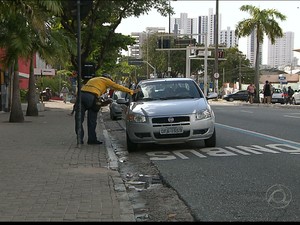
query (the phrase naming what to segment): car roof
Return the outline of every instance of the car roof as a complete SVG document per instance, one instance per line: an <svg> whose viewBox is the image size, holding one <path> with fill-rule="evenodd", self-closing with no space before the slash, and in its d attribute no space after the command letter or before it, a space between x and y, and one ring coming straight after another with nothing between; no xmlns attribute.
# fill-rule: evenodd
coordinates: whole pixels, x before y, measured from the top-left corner
<svg viewBox="0 0 300 225"><path fill-rule="evenodd" d="M155 79L151 79L141 80L140 83L145 83L163 81L169 82L172 81L185 81L189 80L190 81L195 81L191 78L153 78Z"/></svg>
<svg viewBox="0 0 300 225"><path fill-rule="evenodd" d="M232 93L233 94L240 92L249 92L246 90L238 90Z"/></svg>

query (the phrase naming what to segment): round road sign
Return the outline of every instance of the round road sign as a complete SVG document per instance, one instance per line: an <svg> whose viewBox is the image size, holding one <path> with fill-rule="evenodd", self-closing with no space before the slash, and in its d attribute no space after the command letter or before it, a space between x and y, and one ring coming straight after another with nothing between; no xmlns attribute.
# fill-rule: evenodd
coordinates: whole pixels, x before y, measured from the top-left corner
<svg viewBox="0 0 300 225"><path fill-rule="evenodd" d="M218 79L219 77L219 73L214 73L214 78Z"/></svg>

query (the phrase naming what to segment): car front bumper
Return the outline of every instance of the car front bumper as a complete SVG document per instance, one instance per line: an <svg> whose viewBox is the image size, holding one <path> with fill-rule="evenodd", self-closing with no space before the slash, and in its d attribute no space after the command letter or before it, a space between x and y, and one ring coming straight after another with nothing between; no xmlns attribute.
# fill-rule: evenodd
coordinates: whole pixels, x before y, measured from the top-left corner
<svg viewBox="0 0 300 225"><path fill-rule="evenodd" d="M154 123L150 122L144 123L127 122L126 127L127 127L126 131L129 138L132 142L137 143L145 143L168 144L182 143L199 140L204 140L209 138L213 135L214 131L214 126L215 122L213 117L200 120L193 119L189 121L184 122L170 123ZM174 132L166 133L165 130L173 130L173 128L181 130L181 132Z"/></svg>

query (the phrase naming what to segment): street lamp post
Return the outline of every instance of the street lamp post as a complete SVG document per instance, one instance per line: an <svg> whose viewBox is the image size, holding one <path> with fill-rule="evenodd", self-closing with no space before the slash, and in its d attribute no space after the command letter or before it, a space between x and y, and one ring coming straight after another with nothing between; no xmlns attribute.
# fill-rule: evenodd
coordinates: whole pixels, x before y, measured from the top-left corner
<svg viewBox="0 0 300 225"><path fill-rule="evenodd" d="M77 128L77 146L81 147L81 132L82 134L81 125L81 119L83 115L81 115L81 44L81 27L80 8L80 0L77 0L77 58L78 62L77 83L78 88L77 93L77 109L76 107L78 117L76 118Z"/></svg>
<svg viewBox="0 0 300 225"><path fill-rule="evenodd" d="M147 31L146 35L147 33L146 37L147 35L147 62L149 61L148 58L149 54L148 56L149 48L149 31ZM147 77L148 79L149 77L149 67L147 63Z"/></svg>
<svg viewBox="0 0 300 225"><path fill-rule="evenodd" d="M219 0L216 0L216 12L215 27L215 31L214 29L215 35L215 75L217 75L215 78L216 82L215 83L215 90L217 94L218 92L218 77L217 77L218 75L218 46L219 26L218 19L219 21Z"/></svg>
<svg viewBox="0 0 300 225"><path fill-rule="evenodd" d="M168 68L167 69L168 73L168 77L170 77L171 70L170 65L170 50L168 50ZM169 28L168 33L170 34L171 32L170 23L171 25L170 11L168 15L169 15ZM169 1L169 11L170 9L170 0ZM170 37L169 35L169 40L170 38Z"/></svg>

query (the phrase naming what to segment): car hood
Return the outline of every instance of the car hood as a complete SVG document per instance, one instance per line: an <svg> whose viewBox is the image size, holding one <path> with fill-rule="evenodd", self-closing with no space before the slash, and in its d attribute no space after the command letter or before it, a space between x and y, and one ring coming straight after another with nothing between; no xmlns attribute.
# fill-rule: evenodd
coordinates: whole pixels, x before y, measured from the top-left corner
<svg viewBox="0 0 300 225"><path fill-rule="evenodd" d="M206 100L202 98L203 99L191 99L169 100L148 101L142 102L132 102L130 108L131 111L142 114L148 117L160 116L181 115L185 115L195 113L195 112L200 110L204 110L210 107Z"/></svg>

